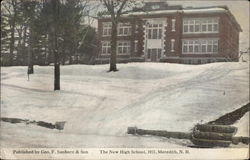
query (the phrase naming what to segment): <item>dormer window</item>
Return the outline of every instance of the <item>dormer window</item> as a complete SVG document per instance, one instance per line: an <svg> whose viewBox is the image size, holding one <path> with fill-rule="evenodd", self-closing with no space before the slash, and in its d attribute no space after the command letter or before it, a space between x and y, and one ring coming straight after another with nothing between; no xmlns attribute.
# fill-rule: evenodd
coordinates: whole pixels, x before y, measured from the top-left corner
<svg viewBox="0 0 250 160"><path fill-rule="evenodd" d="M159 5L154 5L151 7L153 10L158 9L161 7Z"/></svg>

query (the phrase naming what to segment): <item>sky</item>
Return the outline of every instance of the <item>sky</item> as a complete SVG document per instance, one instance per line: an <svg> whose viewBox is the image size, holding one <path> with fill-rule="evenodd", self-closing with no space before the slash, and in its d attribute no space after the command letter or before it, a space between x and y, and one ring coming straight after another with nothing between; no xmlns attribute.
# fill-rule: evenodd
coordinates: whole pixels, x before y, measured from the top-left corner
<svg viewBox="0 0 250 160"><path fill-rule="evenodd" d="M170 5L181 5L184 7L192 7L211 6L226 5L235 17L237 21L240 25L243 31L243 32L240 33L240 50L247 50L245 49L249 47L249 10L250 4L248 0L144 0L147 1L151 1L149 2L156 1L164 1L168 3ZM92 25L95 27L97 26L97 23L95 22L94 21Z"/></svg>

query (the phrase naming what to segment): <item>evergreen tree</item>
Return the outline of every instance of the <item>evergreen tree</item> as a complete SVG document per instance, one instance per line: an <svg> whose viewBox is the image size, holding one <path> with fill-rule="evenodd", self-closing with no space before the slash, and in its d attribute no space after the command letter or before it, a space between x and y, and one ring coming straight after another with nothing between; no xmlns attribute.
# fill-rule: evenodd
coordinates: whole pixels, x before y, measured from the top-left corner
<svg viewBox="0 0 250 160"><path fill-rule="evenodd" d="M8 19L6 11L3 9L2 8L1 19L1 65L10 65L10 59L8 57L9 50L10 38L10 30L8 28Z"/></svg>
<svg viewBox="0 0 250 160"><path fill-rule="evenodd" d="M16 37L15 36L17 18L18 14L19 1L15 0L8 0L10 1L5 1L1 3L1 11L3 15L3 23L1 20L1 27L5 27L6 28L1 28L1 33L3 29L3 31L7 34L5 38L8 37L8 56L4 56L3 58L7 58L4 60L4 64L8 65L12 65L14 64L14 60L16 57L16 50L15 52L16 46ZM5 31L9 30L6 33ZM5 25L6 24L8 25Z"/></svg>

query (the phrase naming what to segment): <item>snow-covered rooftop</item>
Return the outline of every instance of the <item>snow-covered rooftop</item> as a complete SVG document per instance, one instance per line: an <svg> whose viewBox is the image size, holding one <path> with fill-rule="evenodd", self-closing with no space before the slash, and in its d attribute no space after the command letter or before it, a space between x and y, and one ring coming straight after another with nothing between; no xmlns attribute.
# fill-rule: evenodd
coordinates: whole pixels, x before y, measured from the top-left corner
<svg viewBox="0 0 250 160"><path fill-rule="evenodd" d="M176 12L183 13L212 13L227 12L227 9L219 7L215 7L213 8L188 8L172 10L161 10L145 11L140 11L130 12L126 14L123 14L122 17L134 16L138 15L136 16L143 15L148 15L165 14L178 13ZM105 15L104 17L110 17L109 15Z"/></svg>
<svg viewBox="0 0 250 160"><path fill-rule="evenodd" d="M134 15L141 15L156 14L174 13L178 12L187 13L213 13L222 12L226 12L228 11L224 8L221 8L217 7L215 8L210 8L194 9L196 8L188 9L190 8L175 10L159 10L153 11L141 12L143 11L139 12L132 12L125 15L123 16Z"/></svg>
<svg viewBox="0 0 250 160"><path fill-rule="evenodd" d="M185 15L186 14L203 14L220 13L224 13L228 14L229 18L231 19L238 29L239 31L243 31L242 30L240 26L233 15L230 11L227 6L211 6L209 7L193 8L191 7L175 9L156 10L146 11L136 11L127 13L122 15L122 17L139 16L157 15L163 14L167 14L182 13ZM111 16L109 15L105 15L101 17L104 18L108 18Z"/></svg>

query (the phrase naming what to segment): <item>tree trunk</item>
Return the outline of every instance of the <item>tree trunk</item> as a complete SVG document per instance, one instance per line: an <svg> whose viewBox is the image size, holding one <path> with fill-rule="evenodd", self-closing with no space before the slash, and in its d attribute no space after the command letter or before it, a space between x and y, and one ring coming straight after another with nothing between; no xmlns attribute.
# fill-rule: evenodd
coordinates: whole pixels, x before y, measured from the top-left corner
<svg viewBox="0 0 250 160"><path fill-rule="evenodd" d="M32 53L31 49L32 51L30 44L28 47L28 74L33 74L34 72L33 64L32 60L33 56L32 57Z"/></svg>
<svg viewBox="0 0 250 160"><path fill-rule="evenodd" d="M22 65L23 63L22 48L22 44L21 40L23 29L20 29L18 32L18 42L17 47L16 51L17 49L17 53L16 64L18 65Z"/></svg>
<svg viewBox="0 0 250 160"><path fill-rule="evenodd" d="M58 61L58 57L57 59L55 55L55 60L54 73L54 90L60 90L60 63ZM56 55L58 54L54 54Z"/></svg>
<svg viewBox="0 0 250 160"><path fill-rule="evenodd" d="M66 57L65 59L66 55L65 46L66 46L65 39L63 42L62 48L61 57L60 62L61 60L62 65L65 65L65 61Z"/></svg>
<svg viewBox="0 0 250 160"><path fill-rule="evenodd" d="M53 27L54 41L53 39L54 43L53 49L54 51L54 90L60 90L60 65L58 49L58 43L57 38L58 34L57 36L58 23L57 20L58 22L59 12L59 0L53 0L52 3L53 3L54 17L54 23Z"/></svg>
<svg viewBox="0 0 250 160"><path fill-rule="evenodd" d="M33 74L34 73L33 60L33 47L32 42L33 44L32 39L32 29L30 29L29 39L28 50L28 74Z"/></svg>
<svg viewBox="0 0 250 160"><path fill-rule="evenodd" d="M118 21L114 20L112 22L112 26L111 41L111 52L110 63L110 67L109 71L111 72L112 71L118 71L116 65L116 61L117 55L116 51L117 45L117 22Z"/></svg>
<svg viewBox="0 0 250 160"><path fill-rule="evenodd" d="M72 57L72 53L71 55L72 51L71 49L70 53L71 52L69 55L69 64L72 64L73 62Z"/></svg>
<svg viewBox="0 0 250 160"><path fill-rule="evenodd" d="M26 45L27 34L27 26L25 25L24 29L24 33L22 45L22 54L23 64L21 65L25 65L23 66L27 65L27 60L26 62L27 58L26 55L27 57L26 50L27 52L26 47L25 43Z"/></svg>
<svg viewBox="0 0 250 160"><path fill-rule="evenodd" d="M54 90L60 90L60 64L58 51L57 36L56 31L55 30L54 45Z"/></svg>
<svg viewBox="0 0 250 160"><path fill-rule="evenodd" d="M54 62L54 52L53 54L54 41L53 43L54 40L53 35L54 37L53 32L52 34L48 34L48 39L47 43L48 47L48 66L49 64Z"/></svg>
<svg viewBox="0 0 250 160"><path fill-rule="evenodd" d="M49 64L49 53L48 40L48 36L49 35L45 34L45 37L43 45L45 49L45 57L44 64L47 65Z"/></svg>
<svg viewBox="0 0 250 160"><path fill-rule="evenodd" d="M73 52L74 62L72 63L77 64L77 58L75 44L75 36L73 36L73 44L72 42L73 46L72 45L73 49ZM74 33L74 30L73 31Z"/></svg>

